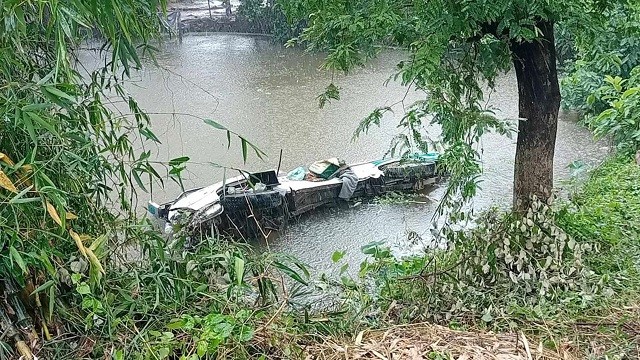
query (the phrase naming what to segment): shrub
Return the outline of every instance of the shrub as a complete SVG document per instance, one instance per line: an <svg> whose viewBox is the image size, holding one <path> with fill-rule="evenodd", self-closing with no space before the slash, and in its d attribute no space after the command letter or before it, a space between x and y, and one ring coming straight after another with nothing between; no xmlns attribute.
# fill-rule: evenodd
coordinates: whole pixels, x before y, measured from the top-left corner
<svg viewBox="0 0 640 360"><path fill-rule="evenodd" d="M586 296L603 290L594 275L584 264L584 256L598 250L590 241L577 242L555 223L556 210L545 202L533 198L531 210L523 215L500 214L497 210L491 210L473 222L472 229L456 230L445 228L442 239L446 244L446 250L429 250L425 255L402 260L395 260L388 251L380 250L372 252L376 261L364 265L364 273L371 275L380 288L380 302L388 304L394 301L401 310L400 316L415 319L471 321L480 320L490 323L494 318L506 316L512 306L534 307L542 303L566 301L578 294Z"/></svg>
<svg viewBox="0 0 640 360"><path fill-rule="evenodd" d="M640 147L640 66L633 69L628 80L617 77L606 76L603 85L588 97L588 104L602 103L607 105L599 114L587 116L585 122L593 131L597 139L610 136L620 152L628 155L636 152Z"/></svg>

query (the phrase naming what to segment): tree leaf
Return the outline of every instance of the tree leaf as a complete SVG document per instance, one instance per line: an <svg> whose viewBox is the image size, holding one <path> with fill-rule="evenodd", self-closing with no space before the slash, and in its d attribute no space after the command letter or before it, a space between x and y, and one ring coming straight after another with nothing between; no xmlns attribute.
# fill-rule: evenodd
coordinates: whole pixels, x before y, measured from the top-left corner
<svg viewBox="0 0 640 360"><path fill-rule="evenodd" d="M344 257L345 253L344 251L335 251L332 255L331 260L332 258L332 262L336 263L338 262Z"/></svg>

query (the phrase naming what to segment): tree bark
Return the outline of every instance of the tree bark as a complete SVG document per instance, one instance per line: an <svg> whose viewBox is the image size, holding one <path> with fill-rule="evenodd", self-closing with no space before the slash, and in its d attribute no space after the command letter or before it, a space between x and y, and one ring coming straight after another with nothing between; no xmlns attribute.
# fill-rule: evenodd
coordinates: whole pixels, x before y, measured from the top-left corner
<svg viewBox="0 0 640 360"><path fill-rule="evenodd" d="M522 212L529 208L531 195L535 195L545 201L551 194L553 186L553 163L557 129L558 115L560 104L560 93L557 75L555 42L552 22L540 21L535 25L542 31L542 36L532 42L511 43L511 50L517 78L519 99L519 121L514 171L514 182L513 205L515 211Z"/></svg>

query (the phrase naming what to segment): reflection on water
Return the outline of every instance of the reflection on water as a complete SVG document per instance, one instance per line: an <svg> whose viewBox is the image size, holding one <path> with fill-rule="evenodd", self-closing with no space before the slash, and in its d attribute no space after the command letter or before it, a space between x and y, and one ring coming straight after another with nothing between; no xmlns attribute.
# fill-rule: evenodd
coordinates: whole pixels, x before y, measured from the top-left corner
<svg viewBox="0 0 640 360"><path fill-rule="evenodd" d="M381 127L373 129L356 143L350 141L358 121L376 107L396 103L405 96L406 89L392 82L387 86L382 85L393 73L394 64L403 57L401 52L391 51L384 53L369 65L346 76L334 75L334 82L342 88L341 99L319 110L316 97L332 79L332 74L319 69L323 58L272 44L263 38L226 34L219 35L186 37L182 44L168 44L158 57L161 69L148 67L139 74L130 89L143 108L152 113L153 129L163 142L153 156L162 161L185 155L193 161L185 183L187 187L208 185L220 178L221 172L212 163L255 170L276 167L279 150L283 149L282 169L287 170L323 158L336 156L354 162L379 158L387 149L401 115L399 111L386 117ZM394 244L400 253L412 248L405 238L409 229L426 236L435 203L401 205L381 205L367 204L347 210L325 209L294 224L279 238L270 243L270 249L295 255L320 269L327 265L334 250L346 250L353 265L361 259L360 246L373 241L385 240ZM515 140L488 134L482 141L484 175L480 193L474 201L475 208L483 208L493 204L507 207L511 200ZM556 180L568 177L567 165L578 158L591 165L602 157L607 150L592 141L590 134L573 121L560 119L555 162ZM499 109L499 117L517 118L517 88L514 74L507 74L498 80L498 89L491 94L489 104ZM253 156L243 166L239 142L234 142L228 150L225 134L203 123L202 118L210 118L245 136L270 155L263 163ZM176 185L170 184L166 190L152 194L155 201L170 200L180 192ZM420 93L410 91L404 104L420 98ZM433 195L437 197L441 189L437 189Z"/></svg>

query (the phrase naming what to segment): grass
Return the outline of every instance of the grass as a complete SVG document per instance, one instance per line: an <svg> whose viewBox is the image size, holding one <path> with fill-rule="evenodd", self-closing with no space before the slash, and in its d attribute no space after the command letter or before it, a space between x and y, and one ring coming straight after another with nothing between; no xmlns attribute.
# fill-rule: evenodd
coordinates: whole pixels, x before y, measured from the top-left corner
<svg viewBox="0 0 640 360"><path fill-rule="evenodd" d="M257 254L245 246L211 239L202 243L196 253L184 253L179 242L171 249L159 238L147 244L144 252L147 262L128 264L127 272L112 268L104 278L105 288L86 292L80 278L76 283L75 303L81 303L83 309L62 316L77 323L65 333L86 335L66 336L62 333L46 344L44 354L52 358L171 359L302 359L309 356L319 359L377 356L412 356L416 352L429 359L447 359L475 352L489 358L493 347L522 356L541 354L548 359L593 359L638 358L640 337L640 167L626 158L613 158L591 173L589 179L567 201L558 203L535 219L555 223L549 227L533 225L524 232L500 233L499 240L515 238L536 228L565 233L579 244L593 244L593 251L565 251L557 274L581 262L585 272L565 279L576 283L575 287L552 286L553 294L545 296L536 295L541 281L512 281L504 270L512 265L494 259L488 274L469 266L473 261L465 255L470 250L483 252L495 232L504 232L519 219L508 214L489 213L473 232L451 232L458 244L455 250L429 253L415 258L396 260L385 249L372 246L363 250L372 257L362 267L363 280L313 283L302 265L276 254ZM331 309L316 310L305 296L330 291L342 293L342 299ZM559 236L546 236L547 241L556 241Z"/></svg>
<svg viewBox="0 0 640 360"><path fill-rule="evenodd" d="M534 215L532 226L525 226L526 221L508 214L490 213L481 218L473 231L452 232L458 240L448 242L455 245L455 250L429 253L418 257L400 260L382 256L369 264L372 281L378 284L379 293L369 306L378 309L375 327L429 321L455 328L478 332L479 337L488 330L524 333L530 339L532 348L549 350L560 358L567 356L589 359L638 358L640 339L640 167L629 158L615 157L607 161L591 173L587 181L566 201L558 202L540 216ZM541 231L552 233L542 237L543 245L526 255L535 258L530 263L539 267L549 255L560 258L543 272L548 277L561 279L549 288L543 297L539 292L545 281L543 276L536 280L536 272L531 273L534 279L509 278L513 273L520 275L512 260L494 257L495 243L513 252L509 254L517 258L527 248L518 246ZM477 258L481 259L482 270L467 264ZM543 252L561 243L564 252ZM564 235L577 243L569 248Z"/></svg>

